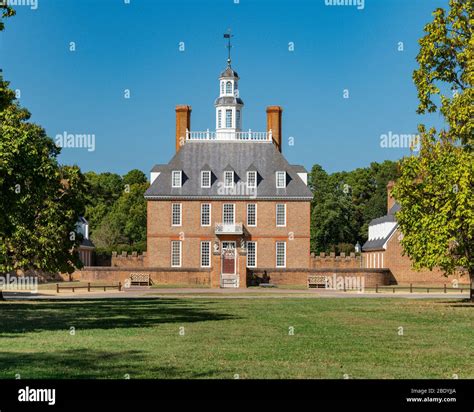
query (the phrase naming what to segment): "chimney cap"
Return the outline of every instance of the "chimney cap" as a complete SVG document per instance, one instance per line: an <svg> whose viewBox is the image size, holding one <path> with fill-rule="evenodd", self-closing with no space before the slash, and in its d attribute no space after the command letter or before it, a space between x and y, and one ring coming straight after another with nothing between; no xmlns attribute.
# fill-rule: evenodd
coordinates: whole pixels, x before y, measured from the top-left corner
<svg viewBox="0 0 474 412"><path fill-rule="evenodd" d="M284 109L280 106L275 105L273 106L268 106L266 109L267 113L272 112L282 112L283 110Z"/></svg>
<svg viewBox="0 0 474 412"><path fill-rule="evenodd" d="M176 105L176 109L177 113L179 111L192 111L192 107L189 105Z"/></svg>

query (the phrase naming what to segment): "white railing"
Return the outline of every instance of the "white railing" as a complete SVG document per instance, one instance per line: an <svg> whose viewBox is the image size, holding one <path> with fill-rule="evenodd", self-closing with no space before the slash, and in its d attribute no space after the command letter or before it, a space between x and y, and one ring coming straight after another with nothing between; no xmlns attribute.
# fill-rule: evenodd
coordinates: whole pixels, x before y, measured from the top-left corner
<svg viewBox="0 0 474 412"><path fill-rule="evenodd" d="M226 131L209 131L209 129L206 131L186 131L186 140L191 141L237 141L267 142L272 142L272 131L266 132L254 132L250 130L244 132Z"/></svg>
<svg viewBox="0 0 474 412"><path fill-rule="evenodd" d="M243 227L242 223L229 224L225 223L216 223L215 226L215 233L218 234L239 234L239 235L243 234Z"/></svg>

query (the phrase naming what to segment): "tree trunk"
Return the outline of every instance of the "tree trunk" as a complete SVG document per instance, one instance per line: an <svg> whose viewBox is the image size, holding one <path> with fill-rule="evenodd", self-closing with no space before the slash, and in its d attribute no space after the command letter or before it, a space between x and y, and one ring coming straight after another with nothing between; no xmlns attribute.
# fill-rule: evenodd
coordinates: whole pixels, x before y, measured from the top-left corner
<svg viewBox="0 0 474 412"><path fill-rule="evenodd" d="M470 279L470 301L473 302L474 302L474 271L471 270L469 273Z"/></svg>

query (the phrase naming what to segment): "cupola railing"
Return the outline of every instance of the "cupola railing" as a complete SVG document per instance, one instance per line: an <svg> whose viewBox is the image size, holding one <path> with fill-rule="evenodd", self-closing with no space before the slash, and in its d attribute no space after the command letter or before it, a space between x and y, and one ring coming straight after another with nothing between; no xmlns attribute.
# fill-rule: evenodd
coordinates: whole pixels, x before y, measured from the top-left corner
<svg viewBox="0 0 474 412"><path fill-rule="evenodd" d="M270 130L267 132L257 132L249 130L247 131L210 131L209 129L206 131L192 131L186 130L186 140L191 141L240 141L263 142L272 142L272 131Z"/></svg>

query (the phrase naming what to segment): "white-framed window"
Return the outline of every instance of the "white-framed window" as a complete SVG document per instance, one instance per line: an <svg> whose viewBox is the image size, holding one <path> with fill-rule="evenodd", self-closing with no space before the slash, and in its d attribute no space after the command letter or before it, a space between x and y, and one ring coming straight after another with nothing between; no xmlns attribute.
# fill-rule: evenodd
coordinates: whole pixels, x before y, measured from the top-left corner
<svg viewBox="0 0 474 412"><path fill-rule="evenodd" d="M236 126L237 128L241 128L241 112L240 110L236 110Z"/></svg>
<svg viewBox="0 0 474 412"><path fill-rule="evenodd" d="M276 267L278 268L282 268L286 267L286 242L276 242Z"/></svg>
<svg viewBox="0 0 474 412"><path fill-rule="evenodd" d="M218 128L221 128L222 126L222 110L218 110L217 115L218 115L218 119L217 124L218 122Z"/></svg>
<svg viewBox="0 0 474 412"><path fill-rule="evenodd" d="M211 249L211 242L209 241L201 241L201 255L200 253L201 259L201 267L210 267L211 265L211 253L210 255Z"/></svg>
<svg viewBox="0 0 474 412"><path fill-rule="evenodd" d="M279 188L285 188L286 186L286 172L284 171L277 171L276 174L276 187Z"/></svg>
<svg viewBox="0 0 474 412"><path fill-rule="evenodd" d="M248 241L247 244L247 267L252 268L258 267L257 266L257 242L253 241Z"/></svg>
<svg viewBox="0 0 474 412"><path fill-rule="evenodd" d="M172 187L175 188L180 188L182 185L182 171L178 171L174 170L176 171L172 171Z"/></svg>
<svg viewBox="0 0 474 412"><path fill-rule="evenodd" d="M182 224L182 204L180 203L173 203L172 206L172 217L171 222L172 226L181 226Z"/></svg>
<svg viewBox="0 0 474 412"><path fill-rule="evenodd" d="M232 110L230 109L226 109L226 128L232 128Z"/></svg>
<svg viewBox="0 0 474 412"><path fill-rule="evenodd" d="M223 204L223 223L226 224L234 224L235 222L235 205L233 204Z"/></svg>
<svg viewBox="0 0 474 412"><path fill-rule="evenodd" d="M171 266L174 267L181 267L182 261L182 242L180 241L171 241Z"/></svg>
<svg viewBox="0 0 474 412"><path fill-rule="evenodd" d="M201 187L204 188L210 188L211 186L211 172L209 171L201 171Z"/></svg>
<svg viewBox="0 0 474 412"><path fill-rule="evenodd" d="M232 93L232 83L231 81L227 81L226 86L226 94L231 95Z"/></svg>
<svg viewBox="0 0 474 412"><path fill-rule="evenodd" d="M221 81L221 95L225 94L224 93L225 83L224 81Z"/></svg>
<svg viewBox="0 0 474 412"><path fill-rule="evenodd" d="M234 172L232 171L225 171L224 174L224 187L229 188L233 187L234 185Z"/></svg>
<svg viewBox="0 0 474 412"><path fill-rule="evenodd" d="M249 203L248 205L247 203L247 225L250 226L257 226L257 204L253 203Z"/></svg>
<svg viewBox="0 0 474 412"><path fill-rule="evenodd" d="M201 206L201 226L210 226L211 224L211 204L209 203L202 203Z"/></svg>
<svg viewBox="0 0 474 412"><path fill-rule="evenodd" d="M286 204L276 204L276 226L281 227L287 226L286 225Z"/></svg>
<svg viewBox="0 0 474 412"><path fill-rule="evenodd" d="M247 187L250 188L256 188L257 184L257 172L255 171L248 171L247 174Z"/></svg>

